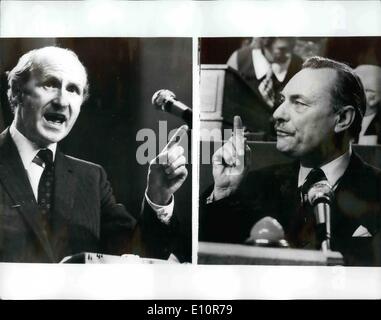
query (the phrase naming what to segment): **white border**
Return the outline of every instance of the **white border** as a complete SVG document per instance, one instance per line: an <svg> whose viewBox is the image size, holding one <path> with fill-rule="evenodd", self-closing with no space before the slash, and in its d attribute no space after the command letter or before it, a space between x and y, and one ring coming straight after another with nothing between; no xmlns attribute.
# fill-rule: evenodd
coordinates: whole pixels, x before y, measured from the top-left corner
<svg viewBox="0 0 381 320"><path fill-rule="evenodd" d="M164 265L64 265L13 264L1 263L0 268L0 299L7 299L124 299L210 299L214 300L237 299L273 299L277 300L292 299L353 299L357 298L366 299L376 299L381 297L381 274L379 268L325 267L251 266L224 266Z"/></svg>
<svg viewBox="0 0 381 320"><path fill-rule="evenodd" d="M293 35L298 36L376 36L381 34L381 1L375 1L221 1L118 1L100 0L78 1L20 1L2 0L0 4L0 37L148 37L200 37Z"/></svg>
<svg viewBox="0 0 381 320"><path fill-rule="evenodd" d="M381 36L381 1L316 1L312 2L290 1L220 1L216 2L166 1L71 1L0 1L0 37L195 37L257 36L282 35L309 36ZM269 299L322 298L326 299L345 298L381 298L381 268L229 266L162 265L72 265L12 264L0 263L0 299L57 299L62 298L83 299ZM193 226L197 225L197 205L198 185L193 179ZM193 174L198 175L198 156L193 152ZM195 111L198 107L198 87L194 85L193 99ZM193 150L198 150L198 130L193 130ZM193 83L198 85L198 71L195 65L193 73ZM194 258L198 249L194 246L192 254ZM197 55L194 43L193 62Z"/></svg>
<svg viewBox="0 0 381 320"><path fill-rule="evenodd" d="M200 123L199 119L200 109L199 88L200 90L200 71L198 67L199 63L199 45L197 37L193 37L193 62L192 60L193 68L193 100L193 109L192 148L192 263L197 265L198 239L198 235L199 217L198 213L199 195L199 178L200 180L199 171L199 158L200 146L199 141Z"/></svg>

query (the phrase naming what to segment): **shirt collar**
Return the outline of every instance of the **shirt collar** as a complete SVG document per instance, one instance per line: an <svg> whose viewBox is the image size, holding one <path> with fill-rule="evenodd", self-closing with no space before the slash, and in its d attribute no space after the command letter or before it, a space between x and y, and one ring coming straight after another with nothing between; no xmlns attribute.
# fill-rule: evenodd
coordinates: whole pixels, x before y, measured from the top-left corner
<svg viewBox="0 0 381 320"><path fill-rule="evenodd" d="M343 175L349 164L352 152L351 145L349 150L339 157L328 163L320 167L322 169L326 176L329 184L334 188L341 177ZM298 180L298 187L302 186L307 176L312 169L313 168L304 167L300 165Z"/></svg>
<svg viewBox="0 0 381 320"><path fill-rule="evenodd" d="M283 82L286 76L287 72L289 66L291 61L291 57L288 58L286 62L282 63L274 63L270 64L260 49L253 49L252 52L253 63L256 76L258 80L265 76L270 68L271 68L273 72L277 79L281 82Z"/></svg>
<svg viewBox="0 0 381 320"><path fill-rule="evenodd" d="M12 138L17 148L24 166L24 168L28 170L33 160L41 148L39 148L32 142L23 135L16 127L14 122L12 122L9 131ZM51 150L53 154L53 161L55 158L56 150L57 146L57 142L46 147Z"/></svg>

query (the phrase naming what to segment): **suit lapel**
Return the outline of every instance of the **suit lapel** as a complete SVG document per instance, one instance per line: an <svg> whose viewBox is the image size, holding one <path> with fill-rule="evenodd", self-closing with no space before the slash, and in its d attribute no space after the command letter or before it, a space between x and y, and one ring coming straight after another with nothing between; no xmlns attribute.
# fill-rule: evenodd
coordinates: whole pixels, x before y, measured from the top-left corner
<svg viewBox="0 0 381 320"><path fill-rule="evenodd" d="M55 161L55 179L54 202L53 210L51 218L51 227L52 233L51 242L54 249L58 256L62 257L69 254L67 250L70 246L70 232L71 228L69 227L73 224L74 202L77 189L77 179L74 174L74 171L69 160L64 154L57 150Z"/></svg>
<svg viewBox="0 0 381 320"><path fill-rule="evenodd" d="M347 169L342 177L340 178L337 189L335 191L335 213L332 217L332 229L339 229L340 233L350 237L357 227L360 220L360 208L364 207L363 202L365 202L361 193L367 190L367 186L364 186L360 181L365 181L364 176L364 164L360 158L354 153L353 153Z"/></svg>
<svg viewBox="0 0 381 320"><path fill-rule="evenodd" d="M279 170L275 172L277 179L279 179L280 183L280 190L282 194L290 194L290 193L294 194L295 189L297 185L297 179L298 175L299 163L297 162L293 162L288 165L283 167Z"/></svg>
<svg viewBox="0 0 381 320"><path fill-rule="evenodd" d="M36 201L25 169L16 147L7 129L0 137L1 142L0 151L0 181L7 192L13 201L13 206L18 208L19 211L22 215L37 237L46 253L51 261L55 261L51 246L43 227L39 214L38 205Z"/></svg>
<svg viewBox="0 0 381 320"><path fill-rule="evenodd" d="M66 156L57 149L55 164L55 184L54 211L56 215L63 217L70 222L73 209L77 180L72 167Z"/></svg>
<svg viewBox="0 0 381 320"><path fill-rule="evenodd" d="M296 204L298 200L298 192L297 188L298 178L299 162L294 162L275 173L280 185L280 190L282 202L282 207L287 206L287 211L286 208L282 208L282 212L287 215L290 214L288 208L292 209L293 212L296 207ZM290 217L285 216L286 222Z"/></svg>
<svg viewBox="0 0 381 320"><path fill-rule="evenodd" d="M299 227L300 223L298 213L299 213L298 209L300 205L299 192L297 186L298 182L298 178L299 162L294 162L289 165L282 168L282 169L275 173L277 179L278 179L280 187L280 208L278 209L280 222L283 227L286 234L286 239L292 242L296 240L290 239L289 236L294 234Z"/></svg>

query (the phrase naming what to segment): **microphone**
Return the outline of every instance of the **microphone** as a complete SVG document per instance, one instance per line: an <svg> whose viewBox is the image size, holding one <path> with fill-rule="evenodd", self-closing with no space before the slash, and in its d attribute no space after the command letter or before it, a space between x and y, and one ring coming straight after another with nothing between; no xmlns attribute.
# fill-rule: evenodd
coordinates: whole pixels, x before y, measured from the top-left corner
<svg viewBox="0 0 381 320"><path fill-rule="evenodd" d="M169 90L161 89L154 93L152 97L152 104L157 108L161 110L172 114L183 119L191 128L192 125L192 109L187 106L178 100L176 98L175 94Z"/></svg>
<svg viewBox="0 0 381 320"><path fill-rule="evenodd" d="M325 231L324 240L322 243L322 250L330 250L331 248L330 244L331 236L331 205L334 194L331 185L326 180L322 180L317 182L311 186L307 194L307 198L313 209L317 225L325 224Z"/></svg>
<svg viewBox="0 0 381 320"><path fill-rule="evenodd" d="M249 238L244 243L257 246L274 247L288 247L288 242L283 238L285 237L283 228L277 220L271 217L267 216L259 220L251 229Z"/></svg>

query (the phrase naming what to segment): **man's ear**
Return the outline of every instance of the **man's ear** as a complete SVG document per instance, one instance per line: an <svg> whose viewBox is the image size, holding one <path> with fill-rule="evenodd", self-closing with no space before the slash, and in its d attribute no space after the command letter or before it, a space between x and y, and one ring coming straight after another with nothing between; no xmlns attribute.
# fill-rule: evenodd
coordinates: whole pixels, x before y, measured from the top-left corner
<svg viewBox="0 0 381 320"><path fill-rule="evenodd" d="M22 92L18 92L10 98L10 103L12 107L12 108L13 113L16 109L21 103L22 102L23 96Z"/></svg>
<svg viewBox="0 0 381 320"><path fill-rule="evenodd" d="M347 105L349 106L342 107L338 113L337 113L336 117L335 132L337 133L342 132L348 129L352 124L355 118L355 109L353 106Z"/></svg>

